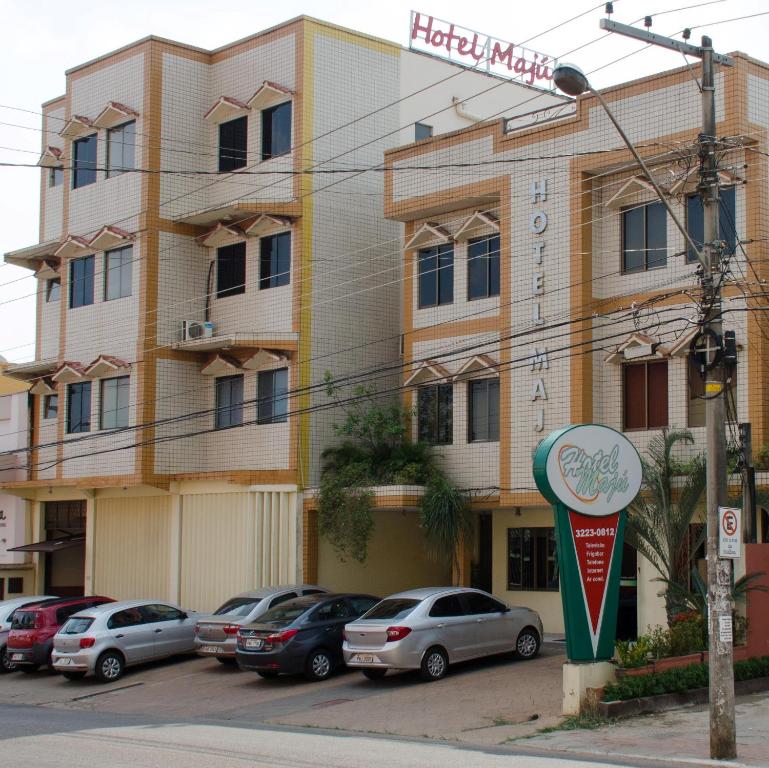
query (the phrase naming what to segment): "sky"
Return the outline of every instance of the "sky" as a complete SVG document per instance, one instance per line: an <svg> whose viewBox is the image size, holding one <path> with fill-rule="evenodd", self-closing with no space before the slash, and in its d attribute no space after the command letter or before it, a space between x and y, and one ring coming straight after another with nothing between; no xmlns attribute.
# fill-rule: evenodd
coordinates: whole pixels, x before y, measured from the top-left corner
<svg viewBox="0 0 769 768"><path fill-rule="evenodd" d="M65 93L65 70L151 34L210 49L305 14L408 46L411 9L502 39L575 63L590 74L592 84L600 88L680 66L683 56L672 51L645 47L640 43L598 30L604 4L586 0L550 0L541 4L488 2L470 5L454 0L389 0L381 5L339 0L266 2L262 0L228 0L225 6L208 0L102 0L96 5L70 6L58 0L3 0L0 4L3 21L0 36L0 163L35 163L40 155L40 103ZM614 20L637 25L644 16L653 15L653 32L676 37L686 27L691 27L693 44L705 33L713 38L715 50L725 53L739 50L758 58L768 58L762 52L769 36L769 15L739 19L768 11L767 0L614 0ZM34 359L34 292L39 288L30 271L4 264L0 268L0 354L13 362ZM0 254L38 243L39 169L0 166Z"/></svg>

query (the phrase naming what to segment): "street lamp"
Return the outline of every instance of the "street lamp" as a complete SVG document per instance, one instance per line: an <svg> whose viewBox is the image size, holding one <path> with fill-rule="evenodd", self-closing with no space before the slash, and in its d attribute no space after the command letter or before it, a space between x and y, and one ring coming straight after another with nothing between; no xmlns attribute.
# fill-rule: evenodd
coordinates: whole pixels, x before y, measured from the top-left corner
<svg viewBox="0 0 769 768"><path fill-rule="evenodd" d="M647 166L609 108L607 104L600 93L592 87L583 71L576 65L567 63L557 65L553 72L553 77L556 87L569 96L576 97L588 91L596 98L616 129L629 150L651 184L677 228L681 233L692 253L696 254L700 262L707 267L704 256L700 248L693 240L669 203L666 197L649 170Z"/></svg>

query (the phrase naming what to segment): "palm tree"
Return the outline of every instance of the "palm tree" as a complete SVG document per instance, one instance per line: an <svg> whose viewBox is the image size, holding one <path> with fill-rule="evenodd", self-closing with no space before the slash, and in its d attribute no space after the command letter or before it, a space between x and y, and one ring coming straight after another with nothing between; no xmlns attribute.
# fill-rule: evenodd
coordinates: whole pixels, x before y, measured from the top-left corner
<svg viewBox="0 0 769 768"><path fill-rule="evenodd" d="M659 580L669 585L665 593L666 613L669 625L674 616L686 608L686 603L682 596L688 589L688 577L692 553L699 547L701 539L690 546L689 529L705 488L705 459L701 453L688 463L682 486L673 490L673 482L678 466L671 454L678 443L691 444L695 441L688 430L664 430L650 440L646 458L642 458L643 474L642 492L629 509L627 535L628 542L652 564L659 574Z"/></svg>

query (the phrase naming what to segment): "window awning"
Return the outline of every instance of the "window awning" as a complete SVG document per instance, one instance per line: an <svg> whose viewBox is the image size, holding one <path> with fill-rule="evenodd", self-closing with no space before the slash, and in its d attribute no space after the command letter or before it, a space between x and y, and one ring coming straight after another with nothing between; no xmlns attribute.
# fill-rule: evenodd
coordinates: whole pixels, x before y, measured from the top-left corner
<svg viewBox="0 0 769 768"><path fill-rule="evenodd" d="M30 552L51 553L59 551L84 544L85 540L85 535L76 535L32 543L7 549L10 552Z"/></svg>

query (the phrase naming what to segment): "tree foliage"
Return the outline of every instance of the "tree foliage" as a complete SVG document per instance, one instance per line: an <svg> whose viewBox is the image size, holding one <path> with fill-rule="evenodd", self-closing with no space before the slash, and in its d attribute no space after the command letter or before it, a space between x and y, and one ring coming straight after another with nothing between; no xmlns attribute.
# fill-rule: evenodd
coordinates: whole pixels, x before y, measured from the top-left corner
<svg viewBox="0 0 769 768"><path fill-rule="evenodd" d="M699 454L688 463L688 473L684 476L682 486L674 491L673 480L676 475L677 464L673 456L673 450L680 443L691 445L695 441L688 430L664 430L650 440L646 457L642 458L643 476L642 492L630 507L628 517L627 539L654 567L668 587L665 594L666 613L669 622L686 607L680 593L688 588L688 578L692 553L700 546L702 539L689 544L689 528L705 489L705 457Z"/></svg>
<svg viewBox="0 0 769 768"><path fill-rule="evenodd" d="M454 486L439 467L434 449L428 444L411 442L407 435L410 413L399 404L384 400L373 387L356 386L350 397L342 399L327 372L327 395L339 404L345 417L342 423L333 425L335 432L342 440L341 444L324 450L320 486L318 532L331 543L339 558L364 562L368 553L368 543L374 528L374 494L371 487L382 485L424 485L425 493L420 502L420 521L432 556L449 559L455 567L459 543L470 534L471 528L466 496Z"/></svg>

